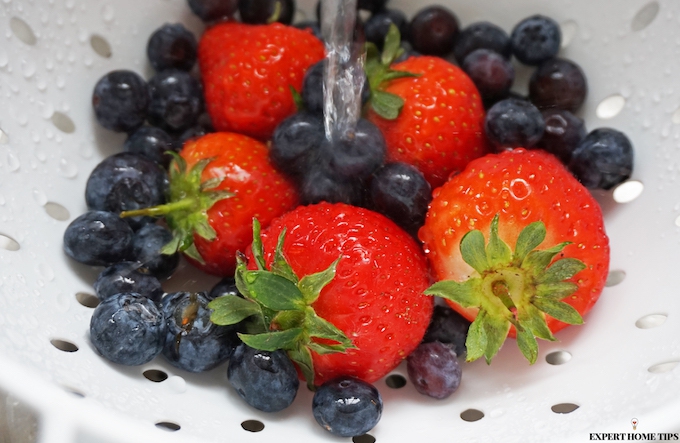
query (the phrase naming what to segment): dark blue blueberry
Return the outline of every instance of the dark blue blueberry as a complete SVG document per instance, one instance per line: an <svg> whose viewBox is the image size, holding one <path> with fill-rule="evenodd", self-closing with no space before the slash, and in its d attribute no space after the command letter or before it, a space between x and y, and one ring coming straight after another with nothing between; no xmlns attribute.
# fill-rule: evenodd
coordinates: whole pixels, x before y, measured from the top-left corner
<svg viewBox="0 0 680 443"><path fill-rule="evenodd" d="M428 206L432 198L430 185L418 169L405 163L396 162L386 164L375 172L371 181L370 190L371 207L394 221L411 235L416 236L418 229L423 225Z"/></svg>
<svg viewBox="0 0 680 443"><path fill-rule="evenodd" d="M151 124L162 128L171 133L182 132L195 124L199 116L203 111L203 97L200 83L186 71L171 69L156 74L149 82L151 100L148 112L148 119Z"/></svg>
<svg viewBox="0 0 680 443"><path fill-rule="evenodd" d="M172 157L165 152L173 150L173 146L174 140L169 134L160 128L149 126L143 126L131 134L124 143L124 151L140 155L148 159L153 161L166 168L169 164Z"/></svg>
<svg viewBox="0 0 680 443"><path fill-rule="evenodd" d="M149 299L157 303L160 302L164 292L158 279L149 273L147 269L143 267L141 263L132 261L125 261L111 265L101 272L94 284L94 289L97 296L101 301L122 293L136 293Z"/></svg>
<svg viewBox="0 0 680 443"><path fill-rule="evenodd" d="M385 6L388 0L357 0L357 9L369 11L373 13L377 13L385 8Z"/></svg>
<svg viewBox="0 0 680 443"><path fill-rule="evenodd" d="M188 71L192 69L197 59L197 41L192 32L187 29L181 24L165 24L152 34L147 43L147 56L151 65L156 71L160 71L168 69L176 69Z"/></svg>
<svg viewBox="0 0 680 443"><path fill-rule="evenodd" d="M499 101L488 110L485 121L485 132L489 140L496 146L497 150L520 147L530 148L540 140L544 132L545 124L541 112L532 104L528 101L514 98L510 98Z"/></svg>
<svg viewBox="0 0 680 443"><path fill-rule="evenodd" d="M324 201L331 203L344 203L356 206L361 206L364 204L365 182L362 180L350 180L338 177L331 171L329 167L322 164L315 164L300 180L299 190L300 200L303 205L316 204Z"/></svg>
<svg viewBox="0 0 680 443"><path fill-rule="evenodd" d="M542 111L545 123L545 130L543 136L536 146L536 147L551 153L556 156L567 166L572 158L572 153L581 142L587 136L587 131L583 120L568 111L559 109L552 109Z"/></svg>
<svg viewBox="0 0 680 443"><path fill-rule="evenodd" d="M406 16L402 11L395 9L386 9L373 15L365 22L364 29L366 37L366 41L371 42L377 45L379 49L383 48L385 38L390 27L393 23L399 30L401 35L406 35L408 28L408 22Z"/></svg>
<svg viewBox="0 0 680 443"><path fill-rule="evenodd" d="M325 132L323 119L321 115L307 112L299 112L287 118L277 126L274 132L269 153L270 160L276 168L292 177L299 177L310 168L310 158L315 155L325 138Z"/></svg>
<svg viewBox="0 0 680 443"><path fill-rule="evenodd" d="M579 66L570 60L556 58L547 61L539 65L532 75L529 82L529 99L540 109L562 109L575 112L581 107L586 98L588 88L585 74Z"/></svg>
<svg viewBox="0 0 680 443"><path fill-rule="evenodd" d="M65 230L63 247L66 254L77 262L89 265L106 266L129 259L132 252L132 238L134 233L128 224L115 213L100 211L88 211L72 221Z"/></svg>
<svg viewBox="0 0 680 443"><path fill-rule="evenodd" d="M132 210L145 208L165 203L165 197L168 185L167 174L158 164L139 155L131 153L120 153L106 158L96 166L90 175L86 184L85 197L88 208L119 213L126 210ZM135 230L155 219L150 217L134 217L126 219Z"/></svg>
<svg viewBox="0 0 680 443"><path fill-rule="evenodd" d="M485 21L473 23L462 29L457 38L454 48L454 55L456 59L460 63L472 52L478 49L487 49L495 52L509 59L512 52L510 38L508 34L502 29L496 25Z"/></svg>
<svg viewBox="0 0 680 443"><path fill-rule="evenodd" d="M284 351L278 350L273 352L256 350L242 343L236 349L230 360L227 373L229 382L241 398L254 408L266 412L278 412L290 406L296 397L299 386L298 374L293 364Z"/></svg>
<svg viewBox="0 0 680 443"><path fill-rule="evenodd" d="M250 24L265 24L274 21L288 25L292 23L292 20L295 13L296 6L294 0L238 0L238 8L242 22Z"/></svg>
<svg viewBox="0 0 680 443"><path fill-rule="evenodd" d="M301 94L303 101L306 110L313 113L323 113L324 99L324 61L320 61L309 68L305 74ZM368 79L366 77L362 91L362 104L364 104L370 99L370 87Z"/></svg>
<svg viewBox="0 0 680 443"><path fill-rule="evenodd" d="M175 151L180 151L183 147L185 143L191 140L199 138L207 134L215 132L215 130L209 115L207 113L203 113L198 118L196 124L183 132L174 140L173 144Z"/></svg>
<svg viewBox="0 0 680 443"><path fill-rule="evenodd" d="M304 30L310 30L319 40L323 40L323 36L321 31L320 24L316 21L309 20L294 24L294 27Z"/></svg>
<svg viewBox="0 0 680 443"><path fill-rule="evenodd" d="M415 51L427 55L443 56L452 51L459 31L459 21L455 14L443 6L430 6L421 10L414 16L409 24L408 33L408 39Z"/></svg>
<svg viewBox="0 0 680 443"><path fill-rule="evenodd" d="M189 6L192 12L205 22L210 22L230 16L236 12L238 8L238 0L188 0Z"/></svg>
<svg viewBox="0 0 680 443"><path fill-rule="evenodd" d="M147 82L136 73L128 70L118 70L107 73L95 85L92 99L92 104L97 121L105 128L118 132L130 132L141 126L145 121L150 102L150 92Z"/></svg>
<svg viewBox="0 0 680 443"><path fill-rule="evenodd" d="M171 241L173 237L172 233L164 227L153 223L149 223L140 228L134 235L132 243L132 255L136 261L140 262L149 273L162 280L171 276L178 267L180 259L179 253L167 254L161 253L162 247Z"/></svg>
<svg viewBox="0 0 680 443"><path fill-rule="evenodd" d="M162 354L173 366L194 373L202 372L212 369L229 359L240 342L237 335L236 326L219 326L210 321L211 310L207 307L210 300L205 293L176 292L166 295L161 302L161 309L166 322L166 339Z"/></svg>
<svg viewBox="0 0 680 443"><path fill-rule="evenodd" d="M634 153L632 144L625 134L617 130L609 128L598 128L589 133L573 152L569 167L572 172L583 185L591 189L601 189L608 190L630 178L633 169Z"/></svg>
<svg viewBox="0 0 680 443"><path fill-rule="evenodd" d="M451 344L455 353L460 357L466 357L466 340L470 322L448 306L436 305L429 325L422 342L432 342L437 341L447 344Z"/></svg>
<svg viewBox="0 0 680 443"><path fill-rule="evenodd" d="M540 15L534 15L523 20L515 26L510 36L512 48L512 52L519 61L527 65L535 66L556 56L559 51L561 43L561 33L559 24L552 19L548 17Z"/></svg>
<svg viewBox="0 0 680 443"><path fill-rule="evenodd" d="M407 371L410 380L419 393L438 399L447 398L457 390L460 384L462 373L457 356L450 345L435 341L420 344L407 358Z"/></svg>
<svg viewBox="0 0 680 443"><path fill-rule="evenodd" d="M318 388L313 397L312 410L316 421L325 429L334 435L342 437L352 437L362 435L374 428L381 418L383 407L382 399L378 390L372 385L361 380L350 377L339 377L325 383Z"/></svg>
<svg viewBox="0 0 680 443"><path fill-rule="evenodd" d="M233 277L225 277L217 283L213 287L208 294L208 298L213 299L223 296L230 295L237 296L241 297L240 293L237 288Z"/></svg>
<svg viewBox="0 0 680 443"><path fill-rule="evenodd" d="M385 162L386 148L385 140L379 128L369 121L362 118L357 123L356 129L352 135L332 142L327 140L321 144L319 155L327 160L331 171L338 177L353 180L365 180Z"/></svg>
<svg viewBox="0 0 680 443"><path fill-rule="evenodd" d="M515 77L515 71L511 62L498 53L487 49L477 49L468 54L464 60L461 67L465 71L476 86L482 98L486 102L495 101L507 97L513 84Z"/></svg>
<svg viewBox="0 0 680 443"><path fill-rule="evenodd" d="M164 318L154 302L137 294L119 294L100 303L95 309L91 318L90 327L90 339L96 350L107 359L115 363L132 366L141 365L150 361L160 353L164 344L166 329Z"/></svg>

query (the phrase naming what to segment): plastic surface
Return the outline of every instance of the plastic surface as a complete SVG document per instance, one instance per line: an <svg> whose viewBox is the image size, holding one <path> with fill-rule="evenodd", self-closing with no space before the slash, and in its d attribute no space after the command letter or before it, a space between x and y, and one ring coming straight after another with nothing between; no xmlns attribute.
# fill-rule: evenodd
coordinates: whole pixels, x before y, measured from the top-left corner
<svg viewBox="0 0 680 443"><path fill-rule="evenodd" d="M273 416L248 409L226 385L225 365L200 376L177 371L159 359L141 367L124 368L110 364L95 354L87 339L91 309L84 305L98 270L67 261L60 244L67 223L85 210L83 193L89 172L105 156L121 150L124 136L101 129L94 121L89 99L96 80L110 70L128 68L150 77L151 71L145 57L145 43L150 33L165 22L182 22L199 34L202 26L183 0L5 0L0 3L0 249L0 402L0 436L4 425L28 441L35 435L43 443L127 442L337 441L315 423L311 413L311 393L302 387L293 408ZM407 383L403 389L390 389L383 380L377 383L385 402L383 418L371 434L378 442L442 441L505 442L588 441L591 433L679 433L680 425L680 179L680 3L674 0L565 0L555 1L519 0L509 3L478 0L471 2L447 2L465 25L484 18L509 30L523 17L536 13L549 15L562 24L566 45L560 54L581 64L589 78L589 94L582 113L589 129L608 126L625 131L635 145L636 159L632 180L611 192L598 192L612 246L611 281L583 326L569 328L557 334L558 343L541 342L538 363L529 367L510 340L490 366L481 361L465 365L461 389L445 402L422 397ZM165 285L166 290L207 290L217 281L186 266ZM423 3L393 0L391 4L413 14ZM245 431L241 425L249 419L265 424L260 432ZM521 67L517 90L524 91L529 70ZM298 1L298 7L313 12L315 0ZM639 419L635 432L631 419Z"/></svg>

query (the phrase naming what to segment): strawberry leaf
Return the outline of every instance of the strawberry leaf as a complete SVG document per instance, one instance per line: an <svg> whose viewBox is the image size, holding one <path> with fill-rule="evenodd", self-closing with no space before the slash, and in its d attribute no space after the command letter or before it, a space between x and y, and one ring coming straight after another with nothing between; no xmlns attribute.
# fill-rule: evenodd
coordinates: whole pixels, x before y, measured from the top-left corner
<svg viewBox="0 0 680 443"><path fill-rule="evenodd" d="M512 259L512 252L510 248L498 235L498 229L499 217L497 214L493 219L491 224L489 242L486 251L486 255L490 266L503 265L507 264Z"/></svg>
<svg viewBox="0 0 680 443"><path fill-rule="evenodd" d="M522 267L532 271L535 276L537 276L544 272L547 267L555 256L562 251L565 246L569 244L569 242L565 242L544 250L535 250L530 252L526 257L522 264Z"/></svg>
<svg viewBox="0 0 680 443"><path fill-rule="evenodd" d="M534 306L531 304L527 304L517 309L517 316L519 323L527 329L536 337L553 342L555 339L546 323L544 315Z"/></svg>
<svg viewBox="0 0 680 443"><path fill-rule="evenodd" d="M583 320L578 311L570 305L566 303L546 298L533 298L532 303L535 307L554 318L568 324L582 324Z"/></svg>
<svg viewBox="0 0 680 443"><path fill-rule="evenodd" d="M304 297L296 285L289 280L285 278L267 271L246 271L243 277L250 298L268 308L276 311L300 309L305 306Z"/></svg>
<svg viewBox="0 0 680 443"><path fill-rule="evenodd" d="M538 344L536 339L534 335L528 330L522 331L517 331L517 343L520 350L524 356L529 362L531 364L535 364L538 354Z"/></svg>
<svg viewBox="0 0 680 443"><path fill-rule="evenodd" d="M482 326L484 328L486 340L486 347L484 351L484 356L488 365L492 359L497 353L501 347L508 333L511 324L505 319L488 315L483 317Z"/></svg>
<svg viewBox="0 0 680 443"><path fill-rule="evenodd" d="M516 266L521 266L527 255L530 252L540 245L544 240L546 235L546 231L544 223L540 221L536 221L526 226L520 233L516 242L513 258L513 264Z"/></svg>
<svg viewBox="0 0 680 443"><path fill-rule="evenodd" d="M489 268L489 264L486 253L484 235L478 230L473 230L465 234L461 240L460 247L461 255L464 261L480 274L482 274Z"/></svg>
<svg viewBox="0 0 680 443"><path fill-rule="evenodd" d="M401 38L399 30L397 26L392 22L389 27L384 40L383 51L381 58L381 63L387 66L391 65L398 56L398 52L400 48L401 42Z"/></svg>
<svg viewBox="0 0 680 443"><path fill-rule="evenodd" d="M283 277L296 284L298 283L298 277L286 260L283 254L283 245L286 232L285 227L279 236L275 252L274 259L270 268L271 272L282 277ZM259 239L259 232L258 237Z"/></svg>
<svg viewBox="0 0 680 443"><path fill-rule="evenodd" d="M319 296L322 289L335 277L337 266L341 258L340 257L334 261L326 270L305 276L298 282L298 287L303 296L305 301L309 304L313 303Z"/></svg>
<svg viewBox="0 0 680 443"><path fill-rule="evenodd" d="M541 283L536 285L536 297L547 298L556 300L560 300L574 293L578 289L578 285L576 283L560 281L562 282L546 283Z"/></svg>
<svg viewBox="0 0 680 443"><path fill-rule="evenodd" d="M336 342L341 346L336 349L343 351L347 349L351 349L355 347L342 331L341 331L331 323L317 316L313 311L313 310L307 314L305 321L306 330L310 337L331 340Z"/></svg>
<svg viewBox="0 0 680 443"><path fill-rule="evenodd" d="M314 383L315 373L313 367L313 361L309 346L298 343L298 344L295 348L288 350L287 354L292 361L296 363L307 383L308 388L311 390L315 389Z"/></svg>
<svg viewBox="0 0 680 443"><path fill-rule="evenodd" d="M238 336L246 345L256 349L272 352L281 349L287 350L294 348L299 338L303 333L303 328L294 328L289 330L281 331L267 332L259 334L245 334L239 333Z"/></svg>
<svg viewBox="0 0 680 443"><path fill-rule="evenodd" d="M548 269L537 277L537 283L555 283L572 278L575 275L582 270L586 268L585 264L580 260L572 258L564 258L554 262Z"/></svg>
<svg viewBox="0 0 680 443"><path fill-rule="evenodd" d="M394 94L385 92L380 90L375 90L372 92L371 105L372 109L379 115L384 118L390 120L396 119L404 105L404 100L400 97Z"/></svg>
<svg viewBox="0 0 680 443"><path fill-rule="evenodd" d="M304 100L303 99L300 93L291 85L289 85L289 89L291 93L295 107L298 112L301 112L305 110Z"/></svg>
<svg viewBox="0 0 680 443"><path fill-rule="evenodd" d="M480 310L478 314L468 329L468 334L466 340L466 360L469 362L476 360L484 355L487 347L487 343L486 330L483 323L486 316L486 311Z"/></svg>
<svg viewBox="0 0 680 443"><path fill-rule="evenodd" d="M254 217L253 222L253 241L251 246L251 250L257 266L259 270L266 270L266 263L264 257L264 252L263 245L261 239L261 226L258 219Z"/></svg>
<svg viewBox="0 0 680 443"><path fill-rule="evenodd" d="M253 301L247 300L235 295L226 295L213 300L208 304L208 308L212 309L210 320L217 325L234 325L251 316L256 315L261 315L262 312L259 304Z"/></svg>
<svg viewBox="0 0 680 443"><path fill-rule="evenodd" d="M451 280L444 280L435 283L426 290L423 294L437 296L456 302L464 307L476 307L481 306L480 289L481 279L472 278L461 283Z"/></svg>

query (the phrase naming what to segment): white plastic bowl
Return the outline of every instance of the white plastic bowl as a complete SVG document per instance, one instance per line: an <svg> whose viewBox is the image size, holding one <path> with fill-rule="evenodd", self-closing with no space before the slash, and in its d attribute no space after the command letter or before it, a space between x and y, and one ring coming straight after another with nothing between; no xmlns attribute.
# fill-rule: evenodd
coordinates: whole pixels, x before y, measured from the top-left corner
<svg viewBox="0 0 680 443"><path fill-rule="evenodd" d="M120 151L124 137L101 129L94 120L89 100L96 80L111 69L133 69L148 77L152 74L145 57L145 43L150 33L165 22L182 22L199 34L202 25L182 0L3 0L0 4L0 129L0 437L0 441L57 443L112 442L339 441L318 426L311 415L311 393L302 388L293 408L273 416L247 408L226 385L225 366L198 376L179 371L159 359L140 367L118 367L97 356L87 340L91 309L83 305L98 270L68 261L62 251L62 235L67 223L86 209L83 194L88 173L104 156ZM489 367L481 360L465 366L461 389L445 402L419 396L408 383L403 389L389 389L384 380L377 383L386 403L382 420L370 434L377 442L454 441L476 442L587 441L592 433L680 433L680 129L680 2L673 0L518 0L511 2L477 1L446 1L465 25L484 18L510 30L523 17L540 12L561 22L566 41L561 54L583 65L591 89L582 113L589 129L607 125L624 131L635 144L636 158L632 180L611 192L598 192L612 246L610 283L583 325L558 332L559 343L541 342L538 362L530 367L510 341ZM166 286L166 290L207 290L217 281L185 267ZM426 3L392 0L391 4L411 14ZM265 426L260 432L245 431L241 424L253 419ZM518 91L526 90L527 68L519 68ZM299 0L302 11L313 11L315 0ZM169 378L153 383L159 374L147 370L163 371ZM631 421L635 417L639 422L634 432ZM371 436L354 439L370 443ZM403 366L394 373L405 375Z"/></svg>

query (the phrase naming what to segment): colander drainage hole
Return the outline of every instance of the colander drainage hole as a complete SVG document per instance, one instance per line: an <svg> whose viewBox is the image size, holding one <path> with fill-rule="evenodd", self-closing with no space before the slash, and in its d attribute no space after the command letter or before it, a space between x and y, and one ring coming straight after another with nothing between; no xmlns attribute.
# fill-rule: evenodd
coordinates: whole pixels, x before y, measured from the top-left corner
<svg viewBox="0 0 680 443"><path fill-rule="evenodd" d="M155 424L155 426L161 429L174 432L180 430L181 426L178 424L171 422L159 422Z"/></svg>
<svg viewBox="0 0 680 443"><path fill-rule="evenodd" d="M67 208L58 203L52 202L47 202L44 206L46 213L52 218L58 221L67 221L70 217L70 213Z"/></svg>
<svg viewBox="0 0 680 443"><path fill-rule="evenodd" d="M625 271L621 270L611 270L608 275L605 285L606 287L610 287L615 286L621 283L625 279L626 275Z"/></svg>
<svg viewBox="0 0 680 443"><path fill-rule="evenodd" d="M257 420L247 420L241 423L241 427L245 430L251 432L259 432L263 430L265 426L263 423Z"/></svg>
<svg viewBox="0 0 680 443"><path fill-rule="evenodd" d="M10 237L6 235L2 234L0 234L0 249L3 249L9 251L17 251L20 249L20 245L17 241Z"/></svg>
<svg viewBox="0 0 680 443"><path fill-rule="evenodd" d="M579 408L579 405L578 405L571 403L562 403L551 406L551 410L555 413L560 414L567 414L572 412Z"/></svg>
<svg viewBox="0 0 680 443"><path fill-rule="evenodd" d="M82 305L89 308L95 308L99 305L100 301L96 296L88 293L82 292L78 292L76 295L76 300Z"/></svg>
<svg viewBox="0 0 680 443"><path fill-rule="evenodd" d="M366 434L358 436L352 437L352 442L355 443L375 443L376 441L375 437L369 434Z"/></svg>
<svg viewBox="0 0 680 443"><path fill-rule="evenodd" d="M63 386L65 387L63 387L66 392L76 397L80 398L84 398L86 397L85 394L74 388Z"/></svg>
<svg viewBox="0 0 680 443"><path fill-rule="evenodd" d="M112 55L112 50L110 45L108 41L103 37L99 35L92 35L90 38L90 44L93 50L99 55L104 58L110 58Z"/></svg>
<svg viewBox="0 0 680 443"><path fill-rule="evenodd" d="M163 371L154 369L150 369L143 372L143 376L147 379L153 382L162 382L168 379L168 374Z"/></svg>
<svg viewBox="0 0 680 443"><path fill-rule="evenodd" d="M1 128L0 130L0 144L8 144L9 142L9 137L6 132L4 132ZM680 120L680 109L677 113Z"/></svg>
<svg viewBox="0 0 680 443"><path fill-rule="evenodd" d="M37 39L31 27L22 19L18 17L12 17L10 20L10 28L13 34L20 40L24 43L31 46L37 44Z"/></svg>
<svg viewBox="0 0 680 443"><path fill-rule="evenodd" d="M561 365L566 363L571 360L572 354L566 351L560 350L562 351L555 351L550 353L546 355L546 362L552 365Z"/></svg>
<svg viewBox="0 0 680 443"><path fill-rule="evenodd" d="M79 350L78 346L71 342L65 340L59 339L54 339L50 340L50 342L54 347L62 351L67 352L75 352Z"/></svg>
<svg viewBox="0 0 680 443"><path fill-rule="evenodd" d="M645 28L649 26L654 20L657 16L660 8L658 1L652 1L641 8L638 12L634 17L631 23L631 29L635 32L640 31Z"/></svg>
<svg viewBox="0 0 680 443"><path fill-rule="evenodd" d="M669 362L664 362L653 365L648 368L648 372L655 374L660 374L669 372L673 370L680 362L680 361L667 361Z"/></svg>
<svg viewBox="0 0 680 443"><path fill-rule="evenodd" d="M54 126L61 131L65 133L71 133L75 132L76 127L72 119L65 114L56 110L52 115L51 120Z"/></svg>
<svg viewBox="0 0 680 443"><path fill-rule="evenodd" d="M405 377L399 374L393 374L388 376L385 380L386 385L390 388L395 389L399 389L404 387L407 383L407 381Z"/></svg>
<svg viewBox="0 0 680 443"><path fill-rule="evenodd" d="M475 409L467 409L460 414L461 419L468 422L474 422L480 420L484 417L484 413L482 411Z"/></svg>

